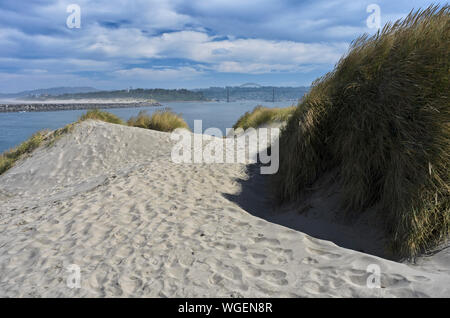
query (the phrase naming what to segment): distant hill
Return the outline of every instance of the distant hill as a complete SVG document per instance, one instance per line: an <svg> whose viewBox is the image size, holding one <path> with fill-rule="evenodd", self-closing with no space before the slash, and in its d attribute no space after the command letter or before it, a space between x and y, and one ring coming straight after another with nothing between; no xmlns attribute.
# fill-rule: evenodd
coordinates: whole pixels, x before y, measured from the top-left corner
<svg viewBox="0 0 450 318"><path fill-rule="evenodd" d="M226 87L214 87L188 90L186 89L131 89L103 91L90 87L60 87L45 89L41 89L26 91L14 94L0 94L0 98L13 98L34 101L63 100L100 99L126 99L155 100L159 102L178 101L196 101L217 100L224 101L228 99L231 101L248 100L263 101L267 102L272 101L296 101L300 99L309 91L309 87L285 87L263 86L253 83L246 83L240 86Z"/></svg>
<svg viewBox="0 0 450 318"><path fill-rule="evenodd" d="M37 101L56 100L70 100L93 99L100 99L104 100L111 99L125 99L148 100L155 100L159 102L176 101L202 101L207 100L202 93L184 89L143 89L139 88L137 89L116 90L108 91L98 91L83 93L68 93L55 96L31 96L26 99L29 100Z"/></svg>
<svg viewBox="0 0 450 318"><path fill-rule="evenodd" d="M95 88L91 87L54 87L52 88L42 89L30 90L14 93L0 94L0 98L15 98L28 97L46 95L50 95L55 96L64 94L68 94L85 93L99 91Z"/></svg>
<svg viewBox="0 0 450 318"><path fill-rule="evenodd" d="M256 83L245 83L241 85L238 87L244 88L242 87L251 88L258 88L262 87L262 86Z"/></svg>
<svg viewBox="0 0 450 318"><path fill-rule="evenodd" d="M263 86L253 83L247 83L240 86L230 87L213 87L201 89L196 89L195 91L201 92L206 98L214 100L227 100L228 97L230 101L242 100L274 101L282 101L291 100L295 101L300 99L309 91L309 87L285 87Z"/></svg>

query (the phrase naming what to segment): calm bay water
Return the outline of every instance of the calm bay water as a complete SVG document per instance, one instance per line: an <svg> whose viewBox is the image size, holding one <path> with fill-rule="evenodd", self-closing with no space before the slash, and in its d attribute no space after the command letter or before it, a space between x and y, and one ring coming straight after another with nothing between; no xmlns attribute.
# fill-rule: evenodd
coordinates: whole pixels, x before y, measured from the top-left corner
<svg viewBox="0 0 450 318"><path fill-rule="evenodd" d="M180 113L188 124L193 130L194 120L200 119L203 120L203 130L211 127L215 127L221 129L225 135L225 128L231 128L238 118L246 112L252 110L256 105L261 104L268 107L284 107L292 105L294 102L289 101L277 102L240 101L231 103L221 102L178 102L164 103L164 107L148 107L107 109L106 110L126 120L136 115L142 110L146 110L150 114L157 110L166 107L171 108L175 113ZM53 130L64 126L77 120L87 110L73 110L69 111L43 112L7 113L0 113L0 153L19 144L27 139L34 133L40 130L47 129Z"/></svg>

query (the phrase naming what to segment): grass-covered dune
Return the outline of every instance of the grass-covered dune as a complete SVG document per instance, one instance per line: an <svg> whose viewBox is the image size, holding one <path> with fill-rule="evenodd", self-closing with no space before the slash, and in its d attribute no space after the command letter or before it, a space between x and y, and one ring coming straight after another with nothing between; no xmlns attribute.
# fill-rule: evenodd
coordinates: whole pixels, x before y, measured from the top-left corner
<svg viewBox="0 0 450 318"><path fill-rule="evenodd" d="M45 137L45 132L38 132L32 136L26 141L21 144L15 148L5 152L0 155L0 175L12 167L15 163L17 161L24 156L30 153L35 149L39 147L44 141Z"/></svg>
<svg viewBox="0 0 450 318"><path fill-rule="evenodd" d="M280 137L280 171L274 178L274 190L280 202L298 199L324 174L334 173L342 191L342 205L347 214L359 213L369 207L374 207L385 225L385 229L390 239L389 249L395 256L412 257L432 248L448 238L450 222L450 107L449 103L450 39L450 23L449 6L436 6L410 13L407 18L385 26L378 34L370 37L365 35L354 41L348 53L339 62L333 71L316 80L310 92L298 106Z"/></svg>
<svg viewBox="0 0 450 318"><path fill-rule="evenodd" d="M235 129L240 128L245 129L250 128L257 128L264 124L268 124L276 122L286 122L296 109L294 106L282 108L269 108L260 105L256 107L250 112L246 112L243 116L241 116L238 120L233 127Z"/></svg>
<svg viewBox="0 0 450 318"><path fill-rule="evenodd" d="M16 162L30 154L37 148L41 146L51 146L59 138L72 130L75 124L87 120L97 120L113 124L126 125L167 132L170 132L178 128L184 128L190 130L187 124L180 115L174 113L167 109L162 111L156 111L151 117L144 112L140 112L137 117L130 118L127 123L114 114L98 109L92 109L81 115L77 122L65 126L52 132L43 130L34 134L27 140L22 143L18 146L5 152L0 155L0 175L13 167Z"/></svg>
<svg viewBox="0 0 450 318"><path fill-rule="evenodd" d="M18 146L14 148L4 152L0 156L0 175L2 174L14 166L15 163L21 159L31 154L36 148L43 146L51 146L59 138L63 135L71 131L73 127L73 124L69 124L64 127L50 132L45 130L36 132L27 140L22 143Z"/></svg>

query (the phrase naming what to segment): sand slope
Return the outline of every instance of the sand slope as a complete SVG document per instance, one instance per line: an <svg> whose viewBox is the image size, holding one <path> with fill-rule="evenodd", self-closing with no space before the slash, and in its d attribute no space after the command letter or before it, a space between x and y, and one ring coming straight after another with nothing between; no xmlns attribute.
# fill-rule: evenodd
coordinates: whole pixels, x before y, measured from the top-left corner
<svg viewBox="0 0 450 318"><path fill-rule="evenodd" d="M446 250L431 258L421 260L420 265L401 264L338 246L332 242L312 237L289 225L295 217L294 212L282 213L279 218L269 212L270 204L258 181L243 164L173 164L170 159L171 145L170 134L91 121L78 125L72 134L63 137L52 147L38 149L34 154L0 177L0 296L27 297L185 297L298 297L338 297L347 296L378 297L401 296L450 296L450 257ZM368 264L380 265L382 289L367 289L366 282L369 275L366 271ZM67 268L72 263L81 267L81 289L71 289L66 286Z"/></svg>

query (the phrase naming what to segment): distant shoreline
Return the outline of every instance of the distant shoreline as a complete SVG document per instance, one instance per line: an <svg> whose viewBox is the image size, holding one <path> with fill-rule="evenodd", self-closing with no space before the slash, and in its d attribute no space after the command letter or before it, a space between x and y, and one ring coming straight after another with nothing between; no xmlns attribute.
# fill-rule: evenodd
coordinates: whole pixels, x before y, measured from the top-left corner
<svg viewBox="0 0 450 318"><path fill-rule="evenodd" d="M158 102L142 102L134 101L126 102L110 101L112 102L104 101L99 102L87 101L80 102L68 101L48 101L44 103L40 102L33 102L21 101L15 102L6 100L4 101L0 101L0 113L25 112L47 112L56 111L77 110L102 109L125 108L152 107L160 107L165 106ZM167 101L167 103L173 102L180 103L227 103L223 100L186 100L184 101ZM273 102L258 100L233 100L232 102L246 102L250 101L261 104L267 103L271 103ZM289 100L281 100L277 102L291 101ZM293 104L296 104L294 100L292 100Z"/></svg>
<svg viewBox="0 0 450 318"><path fill-rule="evenodd" d="M158 102L126 102L120 103L116 102L106 103L108 102L100 103L84 103L31 103L9 104L5 103L0 105L0 113L19 112L42 112L53 111L76 110L85 110L99 108L105 109L116 108L152 107L164 106Z"/></svg>

